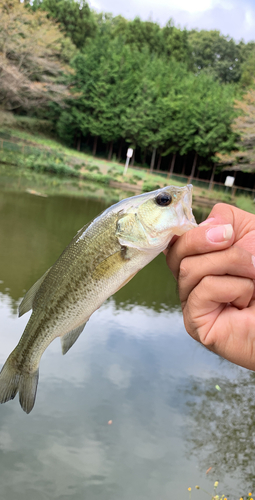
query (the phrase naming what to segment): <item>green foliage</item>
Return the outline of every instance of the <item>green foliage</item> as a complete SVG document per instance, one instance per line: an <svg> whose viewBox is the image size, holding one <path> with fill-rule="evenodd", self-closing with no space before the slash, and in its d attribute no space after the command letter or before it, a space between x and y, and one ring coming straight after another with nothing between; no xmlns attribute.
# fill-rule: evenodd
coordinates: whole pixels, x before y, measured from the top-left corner
<svg viewBox="0 0 255 500"><path fill-rule="evenodd" d="M115 167L110 167L112 168L108 169L108 174L113 174L114 175L119 173L118 169Z"/></svg>
<svg viewBox="0 0 255 500"><path fill-rule="evenodd" d="M54 125L51 121L47 120L45 120L33 117L24 116L20 116L16 115L15 118L15 124L18 128L32 132L37 132L50 133L54 131Z"/></svg>
<svg viewBox="0 0 255 500"><path fill-rule="evenodd" d="M95 171L96 172L100 172L100 170L98 166L94 165L88 165L86 166L86 170L87 170L91 172Z"/></svg>
<svg viewBox="0 0 255 500"><path fill-rule="evenodd" d="M255 43L253 49L249 51L248 55L244 62L242 66L242 74L240 80L240 86L243 88L248 88L254 86L255 76Z"/></svg>
<svg viewBox="0 0 255 500"><path fill-rule="evenodd" d="M143 176L141 175L136 174L132 176L135 181L139 181L143 179Z"/></svg>
<svg viewBox="0 0 255 500"><path fill-rule="evenodd" d="M46 172L48 173L71 177L79 177L80 173L68 165L64 163L61 156L55 158L50 155L46 155L42 153L37 155L30 155L20 160L20 164L22 167L29 168L37 172Z"/></svg>
<svg viewBox="0 0 255 500"><path fill-rule="evenodd" d="M254 201L251 197L247 196L237 196L235 201L237 207L248 212L255 214L255 205Z"/></svg>
<svg viewBox="0 0 255 500"><path fill-rule="evenodd" d="M4 110L14 110L22 114L29 112L37 116L38 110L48 108L50 103L54 102L57 106L62 106L69 93L65 83L66 74L72 70L66 63L74 56L76 49L69 38L60 32L59 28L53 21L48 19L46 13L39 10L34 13L22 3L17 1L13 2L8 0L0 3L0 103Z"/></svg>
<svg viewBox="0 0 255 500"><path fill-rule="evenodd" d="M144 181L142 189L143 192L148 192L156 190L160 188L161 187L160 185L156 183L152 180L150 181Z"/></svg>
<svg viewBox="0 0 255 500"><path fill-rule="evenodd" d="M193 30L189 33L188 37L191 47L193 60L195 69L199 71L206 71L212 74L220 81L224 83L237 82L240 80L241 74L241 47L237 45L232 38L221 35L219 31L213 30L209 31L201 30L202 31Z"/></svg>
<svg viewBox="0 0 255 500"><path fill-rule="evenodd" d="M124 178L125 182L127 182L132 185L136 185L137 184L137 180L132 176L133 177L129 177L127 178L126 176L125 180Z"/></svg>
<svg viewBox="0 0 255 500"><path fill-rule="evenodd" d="M99 172L87 172L83 174L83 178L86 179L96 182L102 183L108 185L112 179L112 178L110 175L106 174L102 174Z"/></svg>
<svg viewBox="0 0 255 500"><path fill-rule="evenodd" d="M39 9L47 11L50 17L60 24L63 30L70 38L77 48L81 48L85 46L87 40L95 35L97 28L96 19L86 0L82 0L78 2L74 0L35 0L32 5L32 9L35 10Z"/></svg>

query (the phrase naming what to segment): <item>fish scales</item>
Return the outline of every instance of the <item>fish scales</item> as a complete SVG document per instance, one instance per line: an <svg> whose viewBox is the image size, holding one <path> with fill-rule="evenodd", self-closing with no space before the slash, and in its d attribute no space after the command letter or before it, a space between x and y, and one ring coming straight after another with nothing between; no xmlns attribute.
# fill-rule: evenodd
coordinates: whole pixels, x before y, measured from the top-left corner
<svg viewBox="0 0 255 500"><path fill-rule="evenodd" d="M90 303L93 298L93 284L92 276L95 268L110 255L121 251L121 247L113 231L114 226L116 226L117 216L107 217L108 226L103 219L96 225L92 225L86 231L83 227L64 251L46 277L35 297L33 312L24 332L22 340L22 350L19 359L18 368L22 365L30 371L37 369L37 357L27 355L31 349L36 353L38 349L46 349L51 342L60 334L64 334L84 320L84 301L90 316ZM77 320L75 326L70 312L76 315ZM70 273L73 277L70 283ZM38 335L44 331L45 335ZM83 239L80 235L84 235Z"/></svg>
<svg viewBox="0 0 255 500"><path fill-rule="evenodd" d="M33 409L36 394L40 359L47 346L57 337L61 337L63 354L67 352L79 336L90 316L110 296L123 286L141 269L165 248L174 234L179 235L196 226L191 207L191 197L192 185L181 188L170 186L155 191L124 200L111 207L79 231L55 263L45 274L27 293L20 306L20 314L33 310L19 343L10 355L0 373L0 402L3 403L14 398L18 390L21 407L28 413Z"/></svg>

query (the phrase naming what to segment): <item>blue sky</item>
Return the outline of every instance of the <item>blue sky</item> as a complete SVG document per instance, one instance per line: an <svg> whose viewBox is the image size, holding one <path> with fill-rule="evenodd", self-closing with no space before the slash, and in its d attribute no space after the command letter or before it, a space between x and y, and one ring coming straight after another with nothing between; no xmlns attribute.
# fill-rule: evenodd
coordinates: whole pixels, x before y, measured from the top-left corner
<svg viewBox="0 0 255 500"><path fill-rule="evenodd" d="M177 25L182 27L204 29L218 29L222 34L231 36L237 41L243 38L246 43L251 40L255 40L255 0L125 0L124 2L120 0L89 0L90 5L97 10L107 12L111 12L115 15L121 14L128 19L132 19L136 16L140 16L144 20L151 18L163 25L172 17Z"/></svg>

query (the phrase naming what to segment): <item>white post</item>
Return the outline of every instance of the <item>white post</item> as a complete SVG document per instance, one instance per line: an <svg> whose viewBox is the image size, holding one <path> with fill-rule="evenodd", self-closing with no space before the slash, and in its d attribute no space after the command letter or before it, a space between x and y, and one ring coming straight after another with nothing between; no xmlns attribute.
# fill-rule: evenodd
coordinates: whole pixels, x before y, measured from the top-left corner
<svg viewBox="0 0 255 500"><path fill-rule="evenodd" d="M123 175L124 177L126 174L128 169L129 163L130 160L133 154L133 150L132 148L128 148L127 152L127 156L124 170Z"/></svg>
<svg viewBox="0 0 255 500"><path fill-rule="evenodd" d="M123 175L124 177L126 174L128 169L130 158L127 156L124 170Z"/></svg>

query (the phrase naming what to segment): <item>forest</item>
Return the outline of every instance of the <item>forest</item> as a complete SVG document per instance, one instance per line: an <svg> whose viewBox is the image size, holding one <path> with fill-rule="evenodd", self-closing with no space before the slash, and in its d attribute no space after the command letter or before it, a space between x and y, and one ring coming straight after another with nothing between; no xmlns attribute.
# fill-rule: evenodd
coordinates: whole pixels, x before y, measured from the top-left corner
<svg viewBox="0 0 255 500"><path fill-rule="evenodd" d="M253 188L255 167L255 42L237 41L217 31L189 30L178 28L170 18L163 27L151 20L143 21L139 17L129 21L123 17L94 11L85 0L35 0L21 3L17 0L0 0L0 126L4 127L9 115L15 116L23 126L30 127L31 119L35 130L50 134L69 146L98 155L124 161L128 146L134 149L132 163L158 170L165 170L203 179L222 181L222 172L238 176L238 184Z"/></svg>

